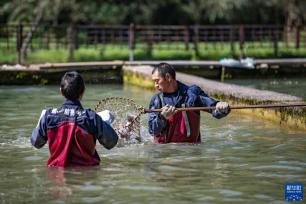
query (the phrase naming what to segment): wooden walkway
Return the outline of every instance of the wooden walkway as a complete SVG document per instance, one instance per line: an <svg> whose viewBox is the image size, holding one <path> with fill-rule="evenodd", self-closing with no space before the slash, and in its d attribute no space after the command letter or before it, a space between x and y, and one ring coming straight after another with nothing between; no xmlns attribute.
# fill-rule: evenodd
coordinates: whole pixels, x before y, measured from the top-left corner
<svg viewBox="0 0 306 204"><path fill-rule="evenodd" d="M157 64L161 62L166 62L174 66L175 67L187 67L194 66L207 68L207 67L211 68L212 67L222 67L223 65L218 61L209 60L201 61L185 61L177 60L171 61L168 60L164 61L136 61L130 62L126 61L125 64L134 65L153 65ZM268 67L277 65L280 66L292 66L296 67L297 66L301 66L306 67L306 58L293 58L291 59L255 59L253 60L255 67L259 68L267 66Z"/></svg>

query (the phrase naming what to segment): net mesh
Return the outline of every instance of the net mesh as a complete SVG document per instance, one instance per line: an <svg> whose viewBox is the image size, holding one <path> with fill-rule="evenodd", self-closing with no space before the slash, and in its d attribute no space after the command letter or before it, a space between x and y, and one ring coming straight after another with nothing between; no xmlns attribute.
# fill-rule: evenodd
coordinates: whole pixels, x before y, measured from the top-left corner
<svg viewBox="0 0 306 204"><path fill-rule="evenodd" d="M128 141L135 139L139 142L141 142L140 128L141 126L141 116L144 111L143 107L136 104L132 99L119 97L107 97L99 101L95 108L95 111L98 112L105 110L109 110L114 114L115 118L112 126L118 135Z"/></svg>

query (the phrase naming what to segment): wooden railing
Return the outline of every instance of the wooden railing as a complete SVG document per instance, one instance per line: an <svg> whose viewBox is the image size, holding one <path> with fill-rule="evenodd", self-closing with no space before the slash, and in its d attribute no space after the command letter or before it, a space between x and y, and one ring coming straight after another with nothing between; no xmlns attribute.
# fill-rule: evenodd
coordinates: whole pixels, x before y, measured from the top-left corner
<svg viewBox="0 0 306 204"><path fill-rule="evenodd" d="M217 44L228 43L232 45L238 43L240 51L243 52L245 43L256 43L257 46L268 46L274 49L276 54L280 42L287 47L296 48L306 47L306 33L303 27L287 29L282 25L218 25L210 26L200 25L180 26L166 25L168 26L146 25L132 25L100 26L88 26L81 25L73 27L72 32L68 32L68 26L62 25L58 26L40 25L36 30L33 36L29 48L34 49L67 48L69 43L73 43L76 49L83 46L114 44L126 45L131 49L144 44L154 45L163 44L181 43L183 48L187 50L191 48L197 50L206 48L201 46L207 44ZM0 25L0 49L15 49L19 50L27 32L30 28L30 25L21 24L17 25Z"/></svg>

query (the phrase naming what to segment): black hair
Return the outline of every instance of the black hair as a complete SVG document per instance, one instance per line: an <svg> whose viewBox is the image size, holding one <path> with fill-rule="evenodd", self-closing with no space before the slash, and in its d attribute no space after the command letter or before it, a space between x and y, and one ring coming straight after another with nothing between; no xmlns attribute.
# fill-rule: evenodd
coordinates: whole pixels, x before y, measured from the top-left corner
<svg viewBox="0 0 306 204"><path fill-rule="evenodd" d="M167 63L161 63L155 66L154 67L152 71L152 75L155 71L158 71L161 76L165 78L165 77L167 73L171 75L174 80L176 79L176 73L172 65L171 65Z"/></svg>
<svg viewBox="0 0 306 204"><path fill-rule="evenodd" d="M85 89L85 85L84 81L82 77L78 72L73 71L71 72L66 72L62 78L61 81L60 85L61 91L64 97L70 100L78 100L83 93Z"/></svg>

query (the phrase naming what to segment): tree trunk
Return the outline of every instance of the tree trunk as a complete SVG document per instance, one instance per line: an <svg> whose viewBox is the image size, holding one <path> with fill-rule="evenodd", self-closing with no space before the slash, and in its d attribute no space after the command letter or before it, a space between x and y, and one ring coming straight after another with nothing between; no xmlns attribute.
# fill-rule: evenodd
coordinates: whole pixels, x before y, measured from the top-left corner
<svg viewBox="0 0 306 204"><path fill-rule="evenodd" d="M289 13L288 11L286 19L285 32L285 43L287 49L289 46L290 38L291 22L291 18Z"/></svg>
<svg viewBox="0 0 306 204"><path fill-rule="evenodd" d="M73 60L74 51L76 47L75 44L74 39L75 33L75 29L73 24L70 24L67 30L68 46L68 60L71 61Z"/></svg>
<svg viewBox="0 0 306 204"><path fill-rule="evenodd" d="M33 34L36 30L38 26L38 25L41 20L43 16L44 6L41 4L38 9L38 11L36 17L34 21L34 23L32 23L30 29L26 35L25 39L22 41L22 45L19 51L18 63L21 64L23 64L26 54L29 42L31 41Z"/></svg>

